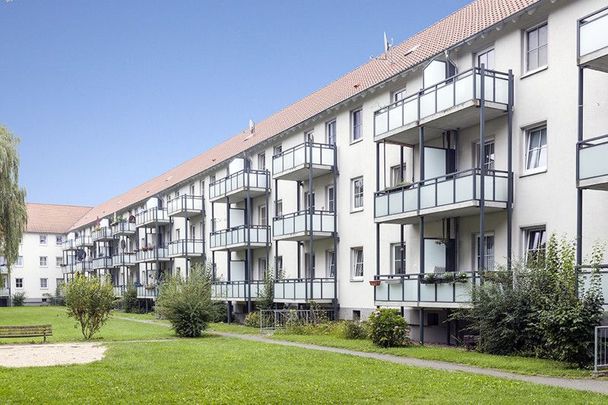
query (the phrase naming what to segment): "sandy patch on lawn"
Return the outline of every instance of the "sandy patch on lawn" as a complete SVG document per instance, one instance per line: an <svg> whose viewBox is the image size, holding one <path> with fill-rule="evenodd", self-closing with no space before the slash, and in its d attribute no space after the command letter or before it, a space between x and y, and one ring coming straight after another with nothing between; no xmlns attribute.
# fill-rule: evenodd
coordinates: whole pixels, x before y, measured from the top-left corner
<svg viewBox="0 0 608 405"><path fill-rule="evenodd" d="M0 346L0 366L5 367L37 367L76 364L84 364L89 363L103 359L106 347L98 343L68 343L64 344L19 345Z"/></svg>

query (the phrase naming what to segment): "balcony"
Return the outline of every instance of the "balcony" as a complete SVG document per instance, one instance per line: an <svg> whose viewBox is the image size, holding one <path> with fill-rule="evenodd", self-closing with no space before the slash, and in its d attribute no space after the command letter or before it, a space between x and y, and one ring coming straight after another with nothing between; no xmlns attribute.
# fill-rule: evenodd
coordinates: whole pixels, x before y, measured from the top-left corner
<svg viewBox="0 0 608 405"><path fill-rule="evenodd" d="M111 225L112 234L114 237L127 236L134 235L136 231L136 224L132 222L121 221Z"/></svg>
<svg viewBox="0 0 608 405"><path fill-rule="evenodd" d="M8 288L0 288L0 297L7 297L9 296L9 292Z"/></svg>
<svg viewBox="0 0 608 405"><path fill-rule="evenodd" d="M92 270L92 260L84 260L80 261L76 261L74 265L74 271L82 273L87 272Z"/></svg>
<svg viewBox="0 0 608 405"><path fill-rule="evenodd" d="M169 259L168 253L168 249L164 247L149 247L147 248L143 248L136 252L136 262L147 262L164 261L168 261Z"/></svg>
<svg viewBox="0 0 608 405"><path fill-rule="evenodd" d="M264 284L262 280L254 280L249 282L242 280L238 281L214 281L212 284L212 290L211 295L213 300L222 301L243 301L247 300L249 289L249 283L251 286L251 299L256 300L264 287Z"/></svg>
<svg viewBox="0 0 608 405"><path fill-rule="evenodd" d="M248 197L254 197L262 195L268 192L269 188L269 182L270 178L268 170L241 170L224 178L217 180L209 185L209 200L213 202L225 198L230 197L231 202L236 202Z"/></svg>
<svg viewBox="0 0 608 405"><path fill-rule="evenodd" d="M427 276L435 273L417 274L402 274L374 276L374 283L379 284L374 286L374 297L375 305L422 307L455 308L471 305L471 293L473 285L480 285L480 276L473 273L458 272L460 273L447 272L441 274L453 274L453 280L449 282L447 278L440 280L430 281Z"/></svg>
<svg viewBox="0 0 608 405"><path fill-rule="evenodd" d="M93 242L104 241L109 241L113 240L113 236L112 231L110 227L102 227L97 229L92 232L92 240Z"/></svg>
<svg viewBox="0 0 608 405"><path fill-rule="evenodd" d="M604 264L605 265L600 265L598 269L593 268L593 266L583 266L583 268L579 269L578 279L579 281L579 291L589 291L592 285L593 277L594 272L598 278L599 287L603 297L604 310L606 310L608 305L608 266Z"/></svg>
<svg viewBox="0 0 608 405"><path fill-rule="evenodd" d="M170 219L166 209L154 207L141 212L136 215L136 227L163 225L170 223Z"/></svg>
<svg viewBox="0 0 608 405"><path fill-rule="evenodd" d="M121 253L123 254L113 255L112 258L112 266L114 267L129 266L134 266L136 263L136 257L135 253Z"/></svg>
<svg viewBox="0 0 608 405"><path fill-rule="evenodd" d="M275 302L293 303L302 303L310 301L321 303L333 302L331 301L336 298L334 286L335 282L335 278L314 278L312 279L284 279L275 281L274 288L274 298Z"/></svg>
<svg viewBox="0 0 608 405"><path fill-rule="evenodd" d="M585 140L577 143L578 164L577 177L577 186L581 188L601 190L608 190L608 159L605 158L608 156L608 134L602 136Z"/></svg>
<svg viewBox="0 0 608 405"><path fill-rule="evenodd" d="M603 9L579 20L578 25L578 64L586 67L604 72L608 72L608 7Z"/></svg>
<svg viewBox="0 0 608 405"><path fill-rule="evenodd" d="M78 237L74 239L74 244L76 248L88 247L92 247L93 246L93 242L91 236L85 235Z"/></svg>
<svg viewBox="0 0 608 405"><path fill-rule="evenodd" d="M336 149L335 145L306 142L292 148L288 149L277 155L273 156L273 177L276 179L299 181L308 180L311 170L313 178L327 174L332 172L336 163Z"/></svg>
<svg viewBox="0 0 608 405"><path fill-rule="evenodd" d="M171 241L168 246L168 251L169 257L181 257L196 256L200 256L204 254L204 240L200 239L178 239L180 240Z"/></svg>
<svg viewBox="0 0 608 405"><path fill-rule="evenodd" d="M243 250L250 247L253 248L266 247L269 243L270 227L265 225L243 225L210 233L210 250Z"/></svg>
<svg viewBox="0 0 608 405"><path fill-rule="evenodd" d="M72 239L67 239L62 243L62 247L64 251L69 251L76 250L76 241Z"/></svg>
<svg viewBox="0 0 608 405"><path fill-rule="evenodd" d="M378 110L374 114L374 141L380 141L384 140L404 144L417 144L419 140L418 126L427 125L434 128L447 129L466 128L479 123L479 110L481 95L481 69L475 68L454 76L397 102L391 104ZM506 114L509 100L509 86L510 80L508 74L485 69L484 80L485 119L490 120ZM442 131L435 131L425 136L425 140L431 140L433 135L438 137Z"/></svg>
<svg viewBox="0 0 608 405"><path fill-rule="evenodd" d="M168 215L172 217L180 217L189 218L198 215L202 215L204 210L204 201L202 196L185 195L181 195L171 200L167 203L167 207Z"/></svg>
<svg viewBox="0 0 608 405"><path fill-rule="evenodd" d="M123 296L126 289L124 286L113 286L114 297L118 298Z"/></svg>
<svg viewBox="0 0 608 405"><path fill-rule="evenodd" d="M137 293L137 298L144 299L155 299L158 295L158 291L159 289L157 285L148 285L146 286L140 286L136 287Z"/></svg>
<svg viewBox="0 0 608 405"><path fill-rule="evenodd" d="M102 257L94 258L92 261L92 268L93 270L104 269L109 269L113 267L112 261L112 257L108 256L104 256L106 257Z"/></svg>
<svg viewBox="0 0 608 405"><path fill-rule="evenodd" d="M481 195L480 189L481 183L480 169L475 168L434 178L408 185L382 191L375 193L375 221L385 223L411 224L417 222L420 216L436 219L474 215L479 212L480 199ZM493 212L507 209L507 202L509 178L508 171L487 170L484 177L485 193L485 212Z"/></svg>
<svg viewBox="0 0 608 405"><path fill-rule="evenodd" d="M75 264L72 262L68 263L61 264L62 274L70 274L74 273L75 269Z"/></svg>
<svg viewBox="0 0 608 405"><path fill-rule="evenodd" d="M275 240L289 240L293 241L308 240L311 235L315 239L319 239L333 237L335 230L335 212L314 210L312 213L312 221L310 211L306 210L300 211L273 218L273 236Z"/></svg>

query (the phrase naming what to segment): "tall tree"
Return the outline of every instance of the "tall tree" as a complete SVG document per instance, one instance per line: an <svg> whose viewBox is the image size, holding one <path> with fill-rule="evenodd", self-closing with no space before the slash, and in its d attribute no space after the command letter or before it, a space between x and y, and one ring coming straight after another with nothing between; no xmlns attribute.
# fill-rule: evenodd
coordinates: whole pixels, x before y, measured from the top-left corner
<svg viewBox="0 0 608 405"><path fill-rule="evenodd" d="M16 262L19 252L19 246L27 221L27 212L25 200L25 189L21 188L18 183L19 161L17 147L19 140L15 137L4 127L0 125L0 255L4 256L8 270L8 287L10 296L10 278L12 265ZM0 277L0 283L3 281Z"/></svg>

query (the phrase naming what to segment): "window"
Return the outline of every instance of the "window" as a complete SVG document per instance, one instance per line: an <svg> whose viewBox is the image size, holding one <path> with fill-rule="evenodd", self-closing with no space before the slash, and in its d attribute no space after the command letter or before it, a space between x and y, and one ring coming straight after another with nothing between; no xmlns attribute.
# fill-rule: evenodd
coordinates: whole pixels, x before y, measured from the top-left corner
<svg viewBox="0 0 608 405"><path fill-rule="evenodd" d="M176 240L180 240L181 232L180 228L176 228L175 232L176 238Z"/></svg>
<svg viewBox="0 0 608 405"><path fill-rule="evenodd" d="M258 154L258 159L257 166L258 170L264 170L266 169L265 154L266 153L260 153L262 154Z"/></svg>
<svg viewBox="0 0 608 405"><path fill-rule="evenodd" d="M391 245L392 269L392 274L405 274L405 244L401 245L401 243L396 243Z"/></svg>
<svg viewBox="0 0 608 405"><path fill-rule="evenodd" d="M39 241L41 245L46 245L47 243L47 236L45 235L39 235Z"/></svg>
<svg viewBox="0 0 608 405"><path fill-rule="evenodd" d="M359 310L353 310L352 313L352 319L355 321L360 321L361 319L361 311Z"/></svg>
<svg viewBox="0 0 608 405"><path fill-rule="evenodd" d="M282 276L283 268L283 257L281 256L277 256L275 259L275 272L277 276L277 278L280 278Z"/></svg>
<svg viewBox="0 0 608 405"><path fill-rule="evenodd" d="M63 262L63 258L61 256L57 256L55 260L55 263L57 267L61 266Z"/></svg>
<svg viewBox="0 0 608 405"><path fill-rule="evenodd" d="M311 130L304 133L304 137L305 141L315 142L314 141L314 132L315 131Z"/></svg>
<svg viewBox="0 0 608 405"><path fill-rule="evenodd" d="M209 178L209 180L210 184L211 184L215 183L216 179L216 176L215 175L211 175Z"/></svg>
<svg viewBox="0 0 608 405"><path fill-rule="evenodd" d="M482 64L488 69L495 70L495 52L494 48L490 48L478 53L476 56L476 66L480 68Z"/></svg>
<svg viewBox="0 0 608 405"><path fill-rule="evenodd" d="M548 46L547 23L541 25L526 32L526 71L532 71L543 67L547 65L547 52Z"/></svg>
<svg viewBox="0 0 608 405"><path fill-rule="evenodd" d="M397 102L402 100L406 98L406 90L407 89L403 88L402 89L395 91L392 96L392 100L393 102Z"/></svg>
<svg viewBox="0 0 608 405"><path fill-rule="evenodd" d="M483 164L486 170L495 170L495 141L489 141L484 144L483 160ZM481 168L482 162L480 158L480 150L479 143L475 144L476 167Z"/></svg>
<svg viewBox="0 0 608 405"><path fill-rule="evenodd" d="M179 190L176 190L174 193L174 198L176 199L178 198L180 194ZM167 199L169 199L169 196L167 196Z"/></svg>
<svg viewBox="0 0 608 405"><path fill-rule="evenodd" d="M439 326L439 314L435 312L427 312L426 315L426 319L427 323L426 326Z"/></svg>
<svg viewBox="0 0 608 405"><path fill-rule="evenodd" d="M351 184L352 200L351 204L353 210L359 210L363 209L363 195L364 191L363 186L363 177L359 177L351 180Z"/></svg>
<svg viewBox="0 0 608 405"><path fill-rule="evenodd" d="M307 278L314 278L316 273L315 266L316 268L316 261L314 253L312 256L312 263L309 262L310 258L310 254L309 253L305 253L304 260L305 258L304 268L305 274ZM311 270L309 266L312 264L312 268Z"/></svg>
<svg viewBox="0 0 608 405"><path fill-rule="evenodd" d="M282 153L282 146L280 143L279 145L275 145L273 148L273 154L274 156L278 155Z"/></svg>
<svg viewBox="0 0 608 405"><path fill-rule="evenodd" d="M279 217L283 215L283 204L282 200L277 200L275 204L275 217Z"/></svg>
<svg viewBox="0 0 608 405"><path fill-rule="evenodd" d="M191 239L195 239L196 237L196 227L195 225L191 225L190 228L190 237Z"/></svg>
<svg viewBox="0 0 608 405"><path fill-rule="evenodd" d="M326 143L331 145L335 145L336 143L336 122L337 121L333 120L326 123Z"/></svg>
<svg viewBox="0 0 608 405"><path fill-rule="evenodd" d="M334 212L335 212L335 191L334 186L327 186L326 190L327 206L327 211Z"/></svg>
<svg viewBox="0 0 608 405"><path fill-rule="evenodd" d="M312 208L313 212L315 209L315 195L314 191L309 197L309 193L308 192L304 192L304 199L305 207L308 211L309 208Z"/></svg>
<svg viewBox="0 0 608 405"><path fill-rule="evenodd" d="M47 265L47 256L40 256L39 259L39 265L42 267L46 267Z"/></svg>
<svg viewBox="0 0 608 405"><path fill-rule="evenodd" d="M362 139L362 109L358 109L351 111L351 141L354 142Z"/></svg>
<svg viewBox="0 0 608 405"><path fill-rule="evenodd" d="M475 265L477 271L484 270L494 270L495 256L495 248L494 250L495 242L494 235L490 233L484 236L484 259L482 264L480 253L480 238L479 234L475 235L476 245L476 255L475 253L476 261Z"/></svg>
<svg viewBox="0 0 608 405"><path fill-rule="evenodd" d="M190 186L190 195L192 196L196 195L195 190L195 186L196 185L192 184Z"/></svg>
<svg viewBox="0 0 608 405"><path fill-rule="evenodd" d="M328 277L335 277L335 252L333 251L326 251L326 273Z"/></svg>
<svg viewBox="0 0 608 405"><path fill-rule="evenodd" d="M63 285L64 283L64 279L62 278L56 278L56 286L58 286L58 287Z"/></svg>
<svg viewBox="0 0 608 405"><path fill-rule="evenodd" d="M23 288L23 278L16 278L15 280L15 284L16 288Z"/></svg>
<svg viewBox="0 0 608 405"><path fill-rule="evenodd" d="M406 176L406 165L404 164L402 165L398 165L391 167L390 171L391 181L391 186L393 186L394 187L404 183Z"/></svg>
<svg viewBox="0 0 608 405"><path fill-rule="evenodd" d="M546 126L526 130L526 136L525 167L526 171L539 171L546 170L547 162L547 130Z"/></svg>
<svg viewBox="0 0 608 405"><path fill-rule="evenodd" d="M265 256L264 258L259 258L258 261L258 275L257 279L259 280L263 280L267 269L267 264Z"/></svg>
<svg viewBox="0 0 608 405"><path fill-rule="evenodd" d="M48 289L48 279L46 278L40 278L40 288L46 289L47 287Z"/></svg>
<svg viewBox="0 0 608 405"><path fill-rule="evenodd" d="M425 67L423 74L423 87L427 88L433 85L444 81L448 78L454 76L456 72L456 66L449 61L441 60L434 60Z"/></svg>
<svg viewBox="0 0 608 405"><path fill-rule="evenodd" d="M259 220L259 224L262 225L268 225L267 210L266 205L262 205L258 207Z"/></svg>
<svg viewBox="0 0 608 405"><path fill-rule="evenodd" d="M363 278L364 274L364 264L363 247L351 248L351 263L352 272L351 277L354 279L359 279Z"/></svg>
<svg viewBox="0 0 608 405"><path fill-rule="evenodd" d="M23 256L18 256L17 261L15 265L19 267L22 267L23 265Z"/></svg>
<svg viewBox="0 0 608 405"><path fill-rule="evenodd" d="M59 246L63 243L63 236L61 235L56 235L55 240L56 238L56 245Z"/></svg>
<svg viewBox="0 0 608 405"><path fill-rule="evenodd" d="M543 226L542 228L538 228L530 229L525 230L525 260L541 260L544 258L544 254L546 246L546 230Z"/></svg>

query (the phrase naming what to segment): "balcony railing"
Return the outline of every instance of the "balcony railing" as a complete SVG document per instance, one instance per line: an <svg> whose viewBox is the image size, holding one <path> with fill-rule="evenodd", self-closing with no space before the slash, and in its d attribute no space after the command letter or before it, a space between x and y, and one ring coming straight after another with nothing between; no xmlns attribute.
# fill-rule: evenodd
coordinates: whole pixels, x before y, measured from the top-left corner
<svg viewBox="0 0 608 405"><path fill-rule="evenodd" d="M243 280L239 281L214 281L212 284L212 299L216 300L237 301L242 301L247 299L249 292L249 283L251 286L251 299L253 300L257 299L264 287L264 281L259 280L246 281Z"/></svg>
<svg viewBox="0 0 608 405"><path fill-rule="evenodd" d="M8 288L0 288L0 296L3 297L7 297L9 296L9 292Z"/></svg>
<svg viewBox="0 0 608 405"><path fill-rule="evenodd" d="M471 298L472 286L480 284L480 275L473 273L456 273L459 274L466 274L466 278L460 279L450 282L425 282L423 278L429 274L410 274L376 275L373 279L379 281L379 285L375 286L375 303L421 303L421 306L430 303L458 306L470 304Z"/></svg>
<svg viewBox="0 0 608 405"><path fill-rule="evenodd" d="M102 257L94 258L92 261L92 269L96 270L99 269L109 269L113 267L112 261L112 257L108 256L104 256L106 257Z"/></svg>
<svg viewBox="0 0 608 405"><path fill-rule="evenodd" d="M132 222L123 221L111 224L112 234L114 236L126 236L135 234L136 230L136 224Z"/></svg>
<svg viewBox="0 0 608 405"><path fill-rule="evenodd" d="M336 163L336 145L308 142L301 144L283 151L280 154L273 156L273 175L276 179L292 173L296 179L301 180L301 177L308 177L307 169L312 167L313 171L313 177L330 172ZM295 172L300 170L304 172L300 177Z"/></svg>
<svg viewBox="0 0 608 405"><path fill-rule="evenodd" d="M578 165L579 165L577 173L578 175L577 182L579 187L594 188L608 188L608 159L605 158L608 156L608 134L601 136L588 139L577 143Z"/></svg>
<svg viewBox="0 0 608 405"><path fill-rule="evenodd" d="M456 203L473 202L480 200L481 194L481 171L478 167L437 177L412 184L382 191L375 193L375 218L379 219L408 214L416 215L422 210L434 210L443 208L447 211L453 208ZM508 196L509 173L505 171L493 170L486 170L484 177L484 196L486 202L497 203L506 203Z"/></svg>
<svg viewBox="0 0 608 405"><path fill-rule="evenodd" d="M113 255L112 258L112 266L114 267L125 266L132 266L136 264L136 257L135 253L121 253L123 254Z"/></svg>
<svg viewBox="0 0 608 405"><path fill-rule="evenodd" d="M378 139L391 132L405 127L417 125L420 121L429 120L435 115L467 102L481 99L481 68L474 68L440 82L406 98L375 111L374 116L374 136ZM486 69L484 76L484 101L507 106L509 101L509 74Z"/></svg>
<svg viewBox="0 0 608 405"><path fill-rule="evenodd" d="M589 291L591 286L592 276L595 273L599 279L599 287L603 297L603 303L605 306L608 305L608 265L603 265L597 269L593 269L592 266L583 266L583 268L579 270L578 276L579 284L579 291Z"/></svg>
<svg viewBox="0 0 608 405"><path fill-rule="evenodd" d="M140 286L136 287L137 293L137 298L148 298L155 299L158 295L158 286L154 285L151 285L147 286Z"/></svg>
<svg viewBox="0 0 608 405"><path fill-rule="evenodd" d="M139 227L148 225L167 224L171 221L170 220L166 209L155 207L139 212L136 216L136 226Z"/></svg>
<svg viewBox="0 0 608 405"><path fill-rule="evenodd" d="M268 170L254 170L250 169L236 172L214 182L209 185L209 199L213 201L239 193L244 193L248 191L256 195L264 193L268 190L270 177Z"/></svg>
<svg viewBox="0 0 608 405"><path fill-rule="evenodd" d="M126 289L124 286L113 286L114 297L121 297L123 296Z"/></svg>
<svg viewBox="0 0 608 405"><path fill-rule="evenodd" d="M590 65L590 67L605 71L608 71L608 6L594 13L579 20L578 29L578 49L579 63Z"/></svg>
<svg viewBox="0 0 608 405"><path fill-rule="evenodd" d="M84 260L82 261L76 261L74 264L74 271L80 272L91 271L93 267L92 266L92 260Z"/></svg>
<svg viewBox="0 0 608 405"><path fill-rule="evenodd" d="M67 239L63 242L62 246L63 250L75 250L77 249L76 245L76 241L73 239Z"/></svg>
<svg viewBox="0 0 608 405"><path fill-rule="evenodd" d="M159 261L169 260L168 251L167 247L159 247L161 248L153 247L149 247L147 248L143 248L136 252L136 262L145 262L161 260Z"/></svg>
<svg viewBox="0 0 608 405"><path fill-rule="evenodd" d="M210 249L222 249L245 248L249 246L255 247L266 246L269 242L270 227L265 225L243 225L210 233Z"/></svg>
<svg viewBox="0 0 608 405"><path fill-rule="evenodd" d="M312 279L285 279L277 280L274 285L274 299L278 302L302 302L308 300L320 302L323 301L332 301L335 297L335 278L314 278Z"/></svg>
<svg viewBox="0 0 608 405"><path fill-rule="evenodd" d="M204 253L204 240L200 239L178 239L170 242L168 246L168 253L170 257L200 256Z"/></svg>
<svg viewBox="0 0 608 405"><path fill-rule="evenodd" d="M179 216L188 217L196 215L202 214L204 207L204 201L201 196L185 195L181 195L171 200L167 203L167 208L169 216Z"/></svg>
<svg viewBox="0 0 608 405"><path fill-rule="evenodd" d="M102 227L98 229L97 229L92 232L92 239L94 242L99 241L104 241L111 240L113 239L113 235L110 227Z"/></svg>
<svg viewBox="0 0 608 405"><path fill-rule="evenodd" d="M78 237L74 239L74 243L76 248L93 246L93 242L91 236L85 235Z"/></svg>
<svg viewBox="0 0 608 405"><path fill-rule="evenodd" d="M329 236L335 232L335 212L315 210L312 213L312 222L311 219L311 214L309 210L304 210L273 218L273 236L277 239L283 239L293 237L310 235L311 231L319 236Z"/></svg>

